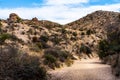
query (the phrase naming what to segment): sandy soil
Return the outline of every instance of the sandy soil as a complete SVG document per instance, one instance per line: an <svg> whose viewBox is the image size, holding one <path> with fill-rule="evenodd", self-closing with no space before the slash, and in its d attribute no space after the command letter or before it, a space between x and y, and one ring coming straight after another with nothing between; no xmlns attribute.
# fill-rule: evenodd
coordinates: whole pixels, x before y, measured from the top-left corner
<svg viewBox="0 0 120 80"><path fill-rule="evenodd" d="M83 60L79 61L81 60L76 60L74 64L70 67L64 67L64 68L48 72L51 74L52 78L49 80L120 80L120 79L117 79L112 75L110 66L105 64L102 64L100 60L96 58L92 59Z"/></svg>

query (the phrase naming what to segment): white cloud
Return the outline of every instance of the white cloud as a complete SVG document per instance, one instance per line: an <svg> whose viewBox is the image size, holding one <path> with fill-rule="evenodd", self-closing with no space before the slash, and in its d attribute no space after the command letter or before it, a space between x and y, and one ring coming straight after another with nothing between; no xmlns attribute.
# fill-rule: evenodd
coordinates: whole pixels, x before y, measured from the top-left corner
<svg viewBox="0 0 120 80"><path fill-rule="evenodd" d="M89 13L93 12L97 10L101 10L114 11L119 11L120 7L120 3L116 4L106 5L104 5L91 6L87 7L82 6L76 7L72 7L72 8L68 6L65 5L54 5L50 6L52 5L48 6L49 5L45 6L32 8L16 8L8 9L10 8L6 9L7 8L3 9L0 8L0 18L8 18L9 14L12 13L16 13L21 17L26 19L30 19L34 17L38 17L38 19L42 20L40 19L48 20L56 22L63 24L65 24L69 22L71 22L84 16L88 14ZM60 0L58 1L62 1L64 2L61 2L62 4L65 2L63 0ZM77 0L74 0L76 2L77 4ZM72 1L74 1L72 0L70 0ZM79 1L81 0L78 0Z"/></svg>
<svg viewBox="0 0 120 80"><path fill-rule="evenodd" d="M49 5L61 5L74 4L87 3L90 1L88 0L68 0L70 1L66 0L46 0L46 4Z"/></svg>

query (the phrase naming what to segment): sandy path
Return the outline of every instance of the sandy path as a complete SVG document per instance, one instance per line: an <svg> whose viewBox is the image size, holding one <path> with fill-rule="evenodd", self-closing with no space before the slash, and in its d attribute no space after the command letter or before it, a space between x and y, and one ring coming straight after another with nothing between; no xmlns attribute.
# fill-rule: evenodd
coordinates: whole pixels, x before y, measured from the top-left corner
<svg viewBox="0 0 120 80"><path fill-rule="evenodd" d="M75 61L75 63L70 67L64 67L64 68L53 71L50 71L51 75L52 75L52 79L50 80L120 80L118 79L114 79L116 78L112 75L110 66L109 65L101 64L101 63L97 58L95 59L90 59L84 60L78 61L80 60Z"/></svg>

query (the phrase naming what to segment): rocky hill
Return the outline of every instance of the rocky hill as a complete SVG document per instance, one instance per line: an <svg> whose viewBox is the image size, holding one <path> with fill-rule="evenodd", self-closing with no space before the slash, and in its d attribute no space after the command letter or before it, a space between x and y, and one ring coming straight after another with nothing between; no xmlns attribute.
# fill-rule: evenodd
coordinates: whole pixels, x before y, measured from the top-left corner
<svg viewBox="0 0 120 80"><path fill-rule="evenodd" d="M55 69L56 67L60 67L64 65L65 64L69 66L72 64L74 59L76 59L76 55L77 56L80 58L89 58L93 56L101 56L96 53L99 52L99 44L102 40L106 40L109 42L108 38L109 39L111 39L115 37L117 35L112 36L108 36L111 35L109 34L115 32L119 33L120 25L120 13L115 12L103 11L96 11L82 18L71 23L69 23L65 25L61 25L57 23L44 20L38 20L36 17L30 20L20 18L17 14L14 13L10 14L9 18L6 20L1 20L0 23L0 32L1 30L0 36L1 42L0 40L1 46L1 54L6 52L6 50L4 49L9 48L6 46L12 46L20 50L20 51L25 54L20 56L21 59L24 58L24 55L35 56L37 56L39 59L40 64L48 69L49 68ZM109 57L109 54L105 56L104 57L103 55L104 59L102 58L105 62L109 62L111 59L105 57ZM114 71L120 74L120 72L118 72L119 64L117 64L117 65L114 69L118 68L117 69L117 71L116 70ZM114 59L115 61L114 63L110 62L110 64L116 64L116 61L120 62L120 60L117 59ZM113 55L110 56L114 58ZM0 57L1 58L3 58L3 56ZM7 60L9 57L8 55ZM106 61L105 59L106 59L108 60ZM118 34L117 37L118 39ZM11 56L14 57L16 56ZM8 65L7 63L6 66ZM8 37L9 35L9 39Z"/></svg>
<svg viewBox="0 0 120 80"><path fill-rule="evenodd" d="M86 31L86 34L89 31L89 32L92 32L92 35L94 35L96 39L93 39L93 40L96 40L96 44L98 46L94 47L94 49L97 48L97 52L99 56L105 63L112 65L113 71L112 71L116 76L119 76L120 75L120 69L119 68L120 68L120 54L119 53L120 52L120 46L119 45L120 45L120 39L119 36L120 36L120 13L117 12L109 12L109 11L97 11L92 13L92 14L88 14L88 15L78 20L68 24L64 26L66 26L66 28L72 29L72 30ZM81 40L83 40L84 44L86 41L90 43L90 40L92 40L92 39L89 38L89 37L87 37L89 40L87 40L83 38ZM94 34L93 32L95 32ZM97 41L96 39L98 39ZM92 50L95 51L95 50ZM90 31L89 31L90 30ZM92 43L93 44L93 43Z"/></svg>
<svg viewBox="0 0 120 80"><path fill-rule="evenodd" d="M99 57L106 63L112 65L113 70L112 72L117 76L119 76L120 74L120 53L119 55L120 49L120 37L119 39L120 33L120 13L116 12L102 11L98 11L94 12L92 14L88 14L88 15L78 20L73 22L66 25L64 26L67 28L74 30L79 30L81 32L85 31L86 33L86 35L89 32L93 33L91 35L91 36L94 35L94 39L90 39L90 36L84 39L85 38L80 39L84 42L82 43L89 42L87 43L92 44L96 47L94 47L93 51L95 51L96 50L95 48L97 48L97 54L98 52ZM91 43L90 42L91 40L95 41ZM97 46L95 46L94 44L95 42ZM92 48L91 46L90 48Z"/></svg>

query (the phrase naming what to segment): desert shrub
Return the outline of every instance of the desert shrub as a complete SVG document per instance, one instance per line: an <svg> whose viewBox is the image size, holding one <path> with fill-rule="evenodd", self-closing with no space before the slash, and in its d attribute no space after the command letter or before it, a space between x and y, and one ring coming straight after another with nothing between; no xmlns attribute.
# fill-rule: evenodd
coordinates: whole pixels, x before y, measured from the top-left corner
<svg viewBox="0 0 120 80"><path fill-rule="evenodd" d="M54 26L50 24L44 24L44 27L48 29L50 29L54 28Z"/></svg>
<svg viewBox="0 0 120 80"><path fill-rule="evenodd" d="M83 31L85 29L81 28L80 27L79 31Z"/></svg>
<svg viewBox="0 0 120 80"><path fill-rule="evenodd" d="M30 26L34 28L36 29L39 29L39 26L35 25Z"/></svg>
<svg viewBox="0 0 120 80"><path fill-rule="evenodd" d="M90 55L92 52L91 48L83 44L82 44L80 48L80 54L81 52L86 53L87 56L90 57L89 53Z"/></svg>
<svg viewBox="0 0 120 80"><path fill-rule="evenodd" d="M1 54L0 57L0 79L3 80L19 80L17 79L22 80L47 80L47 74L46 70L42 67L40 65L40 59L38 57L34 56L30 56L26 53L24 53L21 51L20 51L16 48L12 46L6 46L5 48L4 46L3 52L5 53L0 53Z"/></svg>
<svg viewBox="0 0 120 80"><path fill-rule="evenodd" d="M22 30L21 35L25 35L25 32L23 31Z"/></svg>
<svg viewBox="0 0 120 80"><path fill-rule="evenodd" d="M21 18L17 17L17 23L19 23L23 21Z"/></svg>
<svg viewBox="0 0 120 80"><path fill-rule="evenodd" d="M18 39L18 37L16 35L12 35L10 36L12 41L17 41Z"/></svg>
<svg viewBox="0 0 120 80"><path fill-rule="evenodd" d="M82 31L81 35L85 35L84 31L83 33Z"/></svg>
<svg viewBox="0 0 120 80"><path fill-rule="evenodd" d="M77 38L72 36L70 39L70 40L75 41L77 40Z"/></svg>
<svg viewBox="0 0 120 80"><path fill-rule="evenodd" d="M41 42L39 42L35 44L40 48L38 49L42 49L44 47Z"/></svg>
<svg viewBox="0 0 120 80"><path fill-rule="evenodd" d="M44 42L41 42L43 50L44 49L50 48L50 46Z"/></svg>
<svg viewBox="0 0 120 80"><path fill-rule="evenodd" d="M54 37L50 40L55 44L59 44L62 39L59 37L57 36L59 35L51 35Z"/></svg>
<svg viewBox="0 0 120 80"><path fill-rule="evenodd" d="M67 32L65 28L62 28L61 31L62 34L65 34Z"/></svg>
<svg viewBox="0 0 120 80"><path fill-rule="evenodd" d="M50 67L52 66L54 70L54 67L60 67L61 63L64 62L68 59L72 59L72 54L71 56L68 52L60 50L61 49L48 49L47 51L46 49L44 56L48 55L47 56L48 59L48 56L51 60L50 61L52 60L52 63L47 65ZM45 60L46 62L46 57ZM47 59L47 61L48 61L48 60ZM55 64L52 64L53 63Z"/></svg>
<svg viewBox="0 0 120 80"><path fill-rule="evenodd" d="M68 67L72 65L73 64L73 60L72 60L68 58L69 59L66 59L65 63Z"/></svg>
<svg viewBox="0 0 120 80"><path fill-rule="evenodd" d="M90 29L86 31L87 36L88 35L90 35L96 32Z"/></svg>
<svg viewBox="0 0 120 80"><path fill-rule="evenodd" d="M64 62L65 60L65 58L66 60L69 55L66 51L64 51L57 49L48 49L50 50L46 50L45 53L46 54L50 54L57 58L61 61Z"/></svg>
<svg viewBox="0 0 120 80"><path fill-rule="evenodd" d="M25 44L23 43L25 42L21 39L17 39L19 43Z"/></svg>
<svg viewBox="0 0 120 80"><path fill-rule="evenodd" d="M44 64L49 66L50 68L55 69L57 62L57 60L53 55L47 54L43 57L46 58L44 60Z"/></svg>
<svg viewBox="0 0 120 80"><path fill-rule="evenodd" d="M49 45L44 42L37 42L33 44L32 43L30 50L37 52L41 51L42 49L46 49L50 47Z"/></svg>
<svg viewBox="0 0 120 80"><path fill-rule="evenodd" d="M71 33L74 35L72 36L77 36L77 33L75 32Z"/></svg>
<svg viewBox="0 0 120 80"><path fill-rule="evenodd" d="M41 35L39 39L39 40L43 42L47 42L49 39L50 38L46 35Z"/></svg>
<svg viewBox="0 0 120 80"><path fill-rule="evenodd" d="M38 39L35 35L32 39L32 42L35 42L33 43L38 42Z"/></svg>
<svg viewBox="0 0 120 80"><path fill-rule="evenodd" d="M6 41L5 40L10 38L10 35L8 34L0 34L0 44L2 44Z"/></svg>
<svg viewBox="0 0 120 80"><path fill-rule="evenodd" d="M53 55L47 54L43 57L45 57L45 63L48 64L56 63L56 59Z"/></svg>
<svg viewBox="0 0 120 80"><path fill-rule="evenodd" d="M91 30L90 29L86 31L86 34L89 35L91 34Z"/></svg>
<svg viewBox="0 0 120 80"><path fill-rule="evenodd" d="M34 34L34 32L31 28L26 32L32 35Z"/></svg>
<svg viewBox="0 0 120 80"><path fill-rule="evenodd" d="M107 56L107 52L109 49L109 45L107 41L105 40L103 40L99 42L99 53L98 54L101 59L102 59L102 58Z"/></svg>
<svg viewBox="0 0 120 80"><path fill-rule="evenodd" d="M38 48L40 47L36 44L32 44L34 45L31 45L30 50L35 52L39 52L41 49L42 48Z"/></svg>

